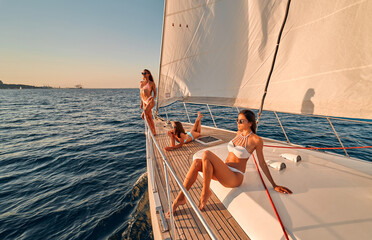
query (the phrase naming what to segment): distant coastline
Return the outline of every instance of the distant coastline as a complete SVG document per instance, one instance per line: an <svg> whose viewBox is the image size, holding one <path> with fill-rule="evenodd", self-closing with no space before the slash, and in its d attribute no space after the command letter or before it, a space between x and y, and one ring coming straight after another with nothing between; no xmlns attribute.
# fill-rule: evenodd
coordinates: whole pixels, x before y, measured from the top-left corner
<svg viewBox="0 0 372 240"><path fill-rule="evenodd" d="M0 89L52 89L52 87L46 86L40 87L28 85L20 84L4 84L0 79Z"/></svg>

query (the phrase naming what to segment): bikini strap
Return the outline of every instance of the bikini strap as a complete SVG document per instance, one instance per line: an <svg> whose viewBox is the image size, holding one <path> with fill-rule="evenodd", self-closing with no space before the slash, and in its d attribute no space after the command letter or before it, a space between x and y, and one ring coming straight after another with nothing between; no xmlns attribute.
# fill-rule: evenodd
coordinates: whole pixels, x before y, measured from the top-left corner
<svg viewBox="0 0 372 240"><path fill-rule="evenodd" d="M243 136L245 139L245 149L247 147L248 137L252 134L252 130L247 136Z"/></svg>
<svg viewBox="0 0 372 240"><path fill-rule="evenodd" d="M244 144L245 142L245 148L246 148L248 140L248 137L252 134L252 130L247 136L243 136L242 133L231 140L233 143L235 144L233 145L237 145L235 143L238 143ZM236 142L234 143L234 141Z"/></svg>

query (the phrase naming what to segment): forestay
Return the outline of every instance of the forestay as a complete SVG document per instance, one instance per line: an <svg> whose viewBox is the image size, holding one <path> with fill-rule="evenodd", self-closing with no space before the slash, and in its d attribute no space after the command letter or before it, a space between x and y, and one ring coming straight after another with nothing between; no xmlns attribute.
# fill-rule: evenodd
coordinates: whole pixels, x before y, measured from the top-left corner
<svg viewBox="0 0 372 240"><path fill-rule="evenodd" d="M264 109L298 114L310 114L343 117L372 119L372 31L372 0L359 1L355 0L333 1L314 0L310 1L291 1L288 16L281 39L278 54L274 60L274 55L277 39L285 17L287 1L262 0L217 0L213 1L191 0L166 1L159 86L158 108L179 100L190 102L205 103L259 109L271 67L274 63L274 70L271 77L265 102Z"/></svg>

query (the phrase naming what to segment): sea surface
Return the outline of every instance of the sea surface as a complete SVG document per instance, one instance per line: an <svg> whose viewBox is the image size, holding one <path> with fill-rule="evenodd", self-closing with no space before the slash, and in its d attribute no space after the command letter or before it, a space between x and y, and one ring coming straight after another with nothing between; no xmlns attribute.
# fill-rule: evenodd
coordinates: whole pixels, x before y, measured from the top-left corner
<svg viewBox="0 0 372 240"><path fill-rule="evenodd" d="M153 239L148 208L144 124L141 118L139 91L135 89L32 89L28 90L0 90L0 239ZM314 118L278 113L290 141L305 146L328 147L340 147L339 143L326 119L322 118ZM372 145L372 125L331 120L345 147ZM274 114L270 112L263 112L258 131L259 135L285 141L285 137ZM210 106L218 127L236 130L237 108ZM160 110L160 115L165 118L188 121L183 104L176 103ZM194 122L198 109L204 114L202 125L215 126L206 106L188 104L187 109L190 116L190 121ZM350 156L368 161L372 161L372 149L348 150ZM338 154L344 154L343 150L331 150Z"/></svg>

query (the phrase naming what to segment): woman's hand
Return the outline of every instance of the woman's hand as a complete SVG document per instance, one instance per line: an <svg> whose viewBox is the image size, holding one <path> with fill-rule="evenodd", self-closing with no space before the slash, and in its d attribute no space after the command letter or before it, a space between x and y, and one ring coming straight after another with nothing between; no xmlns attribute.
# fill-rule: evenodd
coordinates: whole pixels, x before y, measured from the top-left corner
<svg viewBox="0 0 372 240"><path fill-rule="evenodd" d="M285 187L281 186L279 186L277 185L274 189L275 191L286 194L292 194L292 191Z"/></svg>
<svg viewBox="0 0 372 240"><path fill-rule="evenodd" d="M174 134L174 130L169 130L167 133L169 137L173 136Z"/></svg>
<svg viewBox="0 0 372 240"><path fill-rule="evenodd" d="M165 147L164 149L165 151L169 151L172 150L172 147Z"/></svg>

